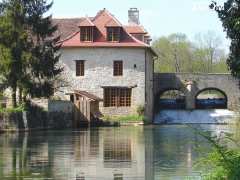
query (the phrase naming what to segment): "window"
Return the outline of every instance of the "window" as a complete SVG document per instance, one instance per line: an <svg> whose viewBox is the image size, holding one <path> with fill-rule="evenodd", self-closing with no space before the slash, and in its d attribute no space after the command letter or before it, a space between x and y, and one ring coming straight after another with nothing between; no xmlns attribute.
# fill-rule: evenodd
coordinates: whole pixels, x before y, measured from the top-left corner
<svg viewBox="0 0 240 180"><path fill-rule="evenodd" d="M123 62L121 61L114 61L113 67L114 65L113 70L113 75L116 76L122 76L123 74Z"/></svg>
<svg viewBox="0 0 240 180"><path fill-rule="evenodd" d="M107 37L108 41L117 42L121 41L120 40L120 28L118 27L110 27L108 28L107 29Z"/></svg>
<svg viewBox="0 0 240 180"><path fill-rule="evenodd" d="M104 106L107 107L130 107L131 105L131 98L132 90L129 88L105 88L104 91Z"/></svg>
<svg viewBox="0 0 240 180"><path fill-rule="evenodd" d="M84 76L84 62L86 61L80 60L76 60L76 76Z"/></svg>
<svg viewBox="0 0 240 180"><path fill-rule="evenodd" d="M93 27L81 27L80 32L80 40L83 41L89 42L93 41Z"/></svg>

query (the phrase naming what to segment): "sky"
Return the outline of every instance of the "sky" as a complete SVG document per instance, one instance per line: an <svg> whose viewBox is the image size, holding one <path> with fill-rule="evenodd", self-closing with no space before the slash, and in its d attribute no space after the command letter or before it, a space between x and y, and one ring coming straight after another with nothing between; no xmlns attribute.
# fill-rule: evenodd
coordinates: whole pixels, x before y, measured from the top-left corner
<svg viewBox="0 0 240 180"><path fill-rule="evenodd" d="M162 36L166 36L172 33L183 33L187 35L190 40L194 40L195 34L200 33L205 33L208 31L213 31L222 38L222 43L221 47L228 51L229 42L226 38L226 34L223 30L221 23L216 14L213 10L209 9L209 5L211 2L211 0L54 0L54 3L51 12L54 18L64 18L81 17L88 16L90 17L95 16L98 11L105 8L112 13L115 17L119 19L122 24L127 24L128 20L128 9L132 7L138 8L140 12L140 22L147 30L151 35L153 39ZM227 0L214 0L220 4Z"/></svg>

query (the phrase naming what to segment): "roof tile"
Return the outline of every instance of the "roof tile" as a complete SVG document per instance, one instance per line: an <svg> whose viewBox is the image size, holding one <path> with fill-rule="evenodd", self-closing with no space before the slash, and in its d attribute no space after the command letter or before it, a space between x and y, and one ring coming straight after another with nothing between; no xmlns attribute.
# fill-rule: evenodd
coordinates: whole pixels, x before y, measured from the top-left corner
<svg viewBox="0 0 240 180"><path fill-rule="evenodd" d="M98 12L94 18L87 18L65 19L54 19L53 22L54 24L58 24L59 29L58 31L58 35L61 35L61 39L62 47L149 47L149 45L133 37L131 34L138 33L146 34L147 33L142 26L136 25L127 26L123 26L111 13L105 9ZM95 26L95 31L96 35L94 41L95 42L80 42L80 30L78 25L83 26ZM111 42L107 41L107 32L106 27L122 27L122 38L120 42Z"/></svg>

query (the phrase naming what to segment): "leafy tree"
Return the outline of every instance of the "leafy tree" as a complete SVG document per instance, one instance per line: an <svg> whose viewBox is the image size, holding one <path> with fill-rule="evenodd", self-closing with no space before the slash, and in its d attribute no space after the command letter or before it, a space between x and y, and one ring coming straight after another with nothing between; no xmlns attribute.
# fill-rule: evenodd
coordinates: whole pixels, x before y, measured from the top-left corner
<svg viewBox="0 0 240 180"><path fill-rule="evenodd" d="M15 0L16 1L3 2L4 6L0 20L0 44L1 42L0 49L1 53L0 58L0 64L1 74L5 83L12 88L12 103L14 107L17 105L16 98L16 93L18 84L23 77L23 70L24 64L26 59L24 57L28 52L29 45L27 39L28 38L27 33L24 29L24 12L20 2Z"/></svg>
<svg viewBox="0 0 240 180"><path fill-rule="evenodd" d="M219 46L221 43L221 39L217 36L215 32L211 31L209 31L205 33L199 33L195 35L196 42L195 45L197 46L197 50L198 50L202 51L204 56L203 57L204 59L202 60L207 62L207 72L212 72L213 70L213 64L215 59L216 61L218 54L217 54L219 47Z"/></svg>
<svg viewBox="0 0 240 180"><path fill-rule="evenodd" d="M161 72L182 72L191 71L191 57L192 59L191 52L191 44L187 39L186 35L179 33L177 34L173 34L167 37L162 37L157 40L153 43L153 47L158 54L159 56L155 66L156 67L156 71Z"/></svg>
<svg viewBox="0 0 240 180"><path fill-rule="evenodd" d="M223 73L228 72L226 61L226 56L224 51L218 47L221 42L219 37L211 32L201 34L197 34L195 42L189 41L186 35L179 33L171 35L167 37L161 37L153 42L153 47L160 57L155 62L155 72L190 72L215 73L213 72L219 73ZM213 36L210 34L214 34Z"/></svg>
<svg viewBox="0 0 240 180"><path fill-rule="evenodd" d="M61 45L57 45L57 43L60 39L60 37L54 37L54 34L57 29L57 25L53 26L51 21L52 17L50 16L44 18L44 14L52 7L52 3L46 4L46 0L33 0L26 3L27 15L27 24L31 30L31 34L34 38L33 46L31 52L32 58L30 63L32 71L31 72L31 81L26 83L26 87L27 93L35 97L47 97L51 96L54 92L54 84L55 80L62 71L62 68L57 65L60 56L59 51Z"/></svg>
<svg viewBox="0 0 240 180"><path fill-rule="evenodd" d="M57 29L57 26L53 26L51 22L51 16L44 16L47 11L51 8L52 3L48 4L45 0L5 0L0 5L1 14L0 23L0 49L1 53L0 58L0 64L1 76L8 86L12 88L13 107L17 105L16 96L17 89L19 92L19 103L28 96L33 97L48 97L52 95L54 90L54 79L61 73L62 68L57 65L60 56L58 52L61 46L57 44L59 37L53 38L54 33Z"/></svg>
<svg viewBox="0 0 240 180"><path fill-rule="evenodd" d="M217 12L219 18L222 22L223 27L227 34L227 36L231 41L230 49L230 53L228 59L227 58L227 63L231 72L235 77L240 78L240 12L240 1L238 0L227 0L224 4L223 6L219 5L215 2L211 2L213 3L209 7L213 9Z"/></svg>

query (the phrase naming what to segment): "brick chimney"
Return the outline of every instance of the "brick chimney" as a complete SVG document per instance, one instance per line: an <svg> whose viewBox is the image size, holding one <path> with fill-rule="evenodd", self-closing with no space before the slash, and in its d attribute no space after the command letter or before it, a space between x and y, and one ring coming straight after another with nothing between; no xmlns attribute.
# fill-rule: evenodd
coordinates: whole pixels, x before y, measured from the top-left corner
<svg viewBox="0 0 240 180"><path fill-rule="evenodd" d="M139 17L139 10L136 8L130 8L128 12L128 19L129 17L128 22L130 24L135 24L139 25L140 24Z"/></svg>

